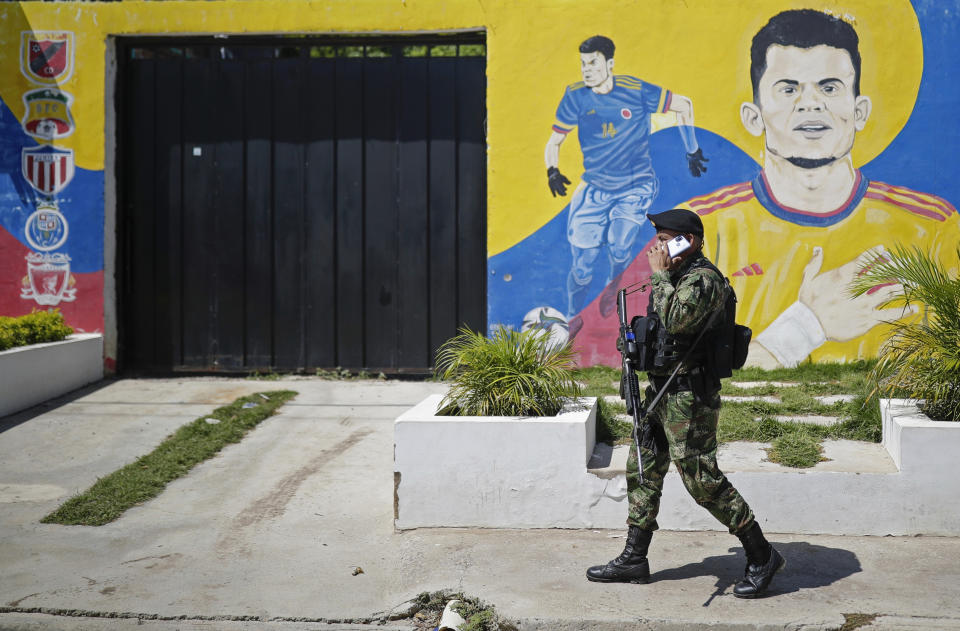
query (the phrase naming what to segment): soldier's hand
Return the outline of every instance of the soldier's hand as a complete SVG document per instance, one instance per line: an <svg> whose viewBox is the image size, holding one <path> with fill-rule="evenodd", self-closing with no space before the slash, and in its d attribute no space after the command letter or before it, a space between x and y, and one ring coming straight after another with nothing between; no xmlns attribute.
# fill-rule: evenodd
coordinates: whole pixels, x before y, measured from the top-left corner
<svg viewBox="0 0 960 631"><path fill-rule="evenodd" d="M704 163L709 161L709 159L705 158L702 151L702 148L698 148L694 153L686 153L686 155L690 172L693 177L699 177L708 170Z"/></svg>
<svg viewBox="0 0 960 631"><path fill-rule="evenodd" d="M557 195L564 196L566 195L566 187L572 183L559 171L558 167L550 167L547 169L548 185L553 196L556 197Z"/></svg>
<svg viewBox="0 0 960 631"><path fill-rule="evenodd" d="M618 352L623 353L624 349L625 342L623 337L622 334L618 336L616 342L616 347L618 351Z"/></svg>

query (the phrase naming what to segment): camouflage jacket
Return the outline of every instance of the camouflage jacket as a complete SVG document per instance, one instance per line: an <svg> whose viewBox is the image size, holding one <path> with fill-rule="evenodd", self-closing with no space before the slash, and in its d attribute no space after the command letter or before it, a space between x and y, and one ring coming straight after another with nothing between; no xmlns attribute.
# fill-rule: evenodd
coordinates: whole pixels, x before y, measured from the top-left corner
<svg viewBox="0 0 960 631"><path fill-rule="evenodd" d="M650 301L650 310L658 315L667 332L673 335L694 337L698 334L709 318L718 309L722 309L724 304L726 281L710 267L700 267L693 264L704 257L700 253L683 262L679 267L673 270L656 272L651 275L652 291ZM687 372L692 366L681 368L681 372Z"/></svg>

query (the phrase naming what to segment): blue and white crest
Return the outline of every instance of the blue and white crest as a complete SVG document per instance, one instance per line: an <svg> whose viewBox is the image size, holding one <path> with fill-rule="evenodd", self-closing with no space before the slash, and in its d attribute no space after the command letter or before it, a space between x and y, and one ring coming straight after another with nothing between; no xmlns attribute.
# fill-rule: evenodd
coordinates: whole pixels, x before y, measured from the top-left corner
<svg viewBox="0 0 960 631"><path fill-rule="evenodd" d="M37 251L45 252L57 249L65 243L68 235L68 225L66 219L55 206L41 206L28 217L24 231L26 239L30 246Z"/></svg>

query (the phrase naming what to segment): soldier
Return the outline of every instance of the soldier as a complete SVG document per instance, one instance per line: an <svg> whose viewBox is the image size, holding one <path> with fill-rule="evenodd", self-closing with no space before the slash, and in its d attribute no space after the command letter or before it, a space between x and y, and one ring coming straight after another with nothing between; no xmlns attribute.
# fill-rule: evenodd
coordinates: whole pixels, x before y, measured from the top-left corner
<svg viewBox="0 0 960 631"><path fill-rule="evenodd" d="M719 469L716 458L720 382L707 367L704 349L712 342L709 331L690 354L646 421L652 429L657 449L640 446L643 462L642 481L638 473L636 449L631 449L627 465L627 478L629 506L627 543L622 554L605 565L590 567L586 573L590 581L647 583L651 574L646 556L653 532L659 527L656 520L664 478L672 459L690 495L741 540L748 560L744 579L734 587L734 595L743 598L756 598L767 589L775 573L785 566L785 560L766 540L748 504ZM647 405L665 385L667 378L715 311L724 308L727 284L722 274L702 255L703 225L697 214L685 209L673 209L648 216L657 231L654 245L647 254L652 272L649 312L658 315L674 355L672 363L668 357L663 369L648 371ZM666 243L680 235L688 241L689 247L671 259Z"/></svg>

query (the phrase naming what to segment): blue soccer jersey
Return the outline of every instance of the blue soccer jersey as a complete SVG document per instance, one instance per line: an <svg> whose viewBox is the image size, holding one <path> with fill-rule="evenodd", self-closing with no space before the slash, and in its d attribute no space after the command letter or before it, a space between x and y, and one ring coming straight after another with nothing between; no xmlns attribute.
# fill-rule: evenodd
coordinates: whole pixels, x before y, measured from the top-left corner
<svg viewBox="0 0 960 631"><path fill-rule="evenodd" d="M598 94L580 81L567 87L557 110L554 131L567 134L576 126L583 155L584 180L600 188L611 191L639 185L655 178L649 151L650 114L666 112L670 104L671 92L627 75L615 75L613 89L608 94Z"/></svg>

